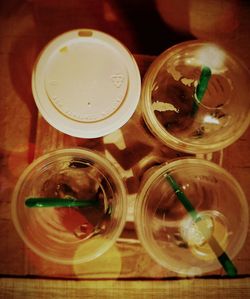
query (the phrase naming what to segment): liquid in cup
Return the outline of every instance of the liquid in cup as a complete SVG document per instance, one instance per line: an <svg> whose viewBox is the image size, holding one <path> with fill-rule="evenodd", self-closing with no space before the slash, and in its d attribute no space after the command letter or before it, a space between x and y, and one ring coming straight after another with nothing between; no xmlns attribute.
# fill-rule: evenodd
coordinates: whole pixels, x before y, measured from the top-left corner
<svg viewBox="0 0 250 299"><path fill-rule="evenodd" d="M119 236L125 223L127 207L126 192L122 180L116 170L107 159L98 153L85 149L63 149L52 152L40 157L31 164L20 177L14 190L12 204L12 216L16 229L23 240L35 253L48 260L63 264L77 264L91 260L101 255L111 247ZM29 197L62 198L66 201L70 198L81 200L92 200L99 203L88 207L57 207L29 208L25 206L25 199Z"/></svg>
<svg viewBox="0 0 250 299"><path fill-rule="evenodd" d="M242 247L246 238L248 227L248 205L244 194L238 182L226 171L214 163L200 159L190 158L185 158L155 167L146 172L138 196L135 208L135 220L138 236L142 244L150 255L156 262L164 267L181 275L193 276L217 270L222 267L218 259L218 250L211 247L211 242L215 239L220 246L221 254L223 250L231 259L235 257ZM172 176L186 195L201 219L201 221L196 223L181 202L166 179L166 175Z"/></svg>
<svg viewBox="0 0 250 299"><path fill-rule="evenodd" d="M233 143L243 134L249 125L250 117L250 90L248 82L250 77L248 71L238 59L225 50L212 43L196 40L178 44L166 50L152 63L144 78L141 98L143 118L152 133L166 145L177 150L190 153L205 153L217 151ZM207 88L201 101L197 101L196 93L203 68L210 68L211 74ZM199 106L195 112L194 105Z"/></svg>

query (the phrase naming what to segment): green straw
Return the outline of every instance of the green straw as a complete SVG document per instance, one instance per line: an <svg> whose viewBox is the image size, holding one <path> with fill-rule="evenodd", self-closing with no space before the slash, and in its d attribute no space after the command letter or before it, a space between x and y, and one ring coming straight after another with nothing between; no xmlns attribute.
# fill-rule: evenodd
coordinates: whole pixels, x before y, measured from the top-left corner
<svg viewBox="0 0 250 299"><path fill-rule="evenodd" d="M226 252L224 251L223 250L217 240L212 236L209 240L208 242L210 246L214 252L216 254L217 258L223 267L227 274L231 277L236 277L237 275L237 270L233 263L230 259Z"/></svg>
<svg viewBox="0 0 250 299"><path fill-rule="evenodd" d="M197 100L193 102L192 113L193 116L197 113L199 106L207 89L208 83L212 73L211 74L211 69L207 66L203 66L201 72L198 84L196 88L195 97L196 99Z"/></svg>
<svg viewBox="0 0 250 299"><path fill-rule="evenodd" d="M199 221L197 220L201 219L199 215L188 199L184 193L180 188L174 178L168 174L164 176L165 177L173 189L177 196L180 201L190 215L194 221Z"/></svg>
<svg viewBox="0 0 250 299"><path fill-rule="evenodd" d="M88 207L96 205L100 202L96 199L92 200L79 200L72 198L46 198L42 197L36 198L30 197L25 200L25 205L30 208L34 208L32 207L38 208L57 207Z"/></svg>
<svg viewBox="0 0 250 299"><path fill-rule="evenodd" d="M218 260L226 272L230 277L236 277L237 275L237 270L233 263L228 256L221 247L217 240L212 236L209 240L208 242L210 246L216 255ZM165 174L164 176L174 191L177 197L182 204L195 222L199 221L201 218L191 203L172 176L169 174Z"/></svg>

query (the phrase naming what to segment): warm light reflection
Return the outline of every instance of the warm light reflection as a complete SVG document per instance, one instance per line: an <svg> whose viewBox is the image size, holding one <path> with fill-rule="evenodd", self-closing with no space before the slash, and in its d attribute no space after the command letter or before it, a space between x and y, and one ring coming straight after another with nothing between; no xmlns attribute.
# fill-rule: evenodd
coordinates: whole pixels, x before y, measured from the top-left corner
<svg viewBox="0 0 250 299"><path fill-rule="evenodd" d="M183 191L184 190L188 189L190 186L188 183L182 186Z"/></svg>
<svg viewBox="0 0 250 299"><path fill-rule="evenodd" d="M208 1L202 0L155 0L157 10L165 23L166 23L177 31L193 35L198 38L203 39L213 39L217 37L225 37L231 34L234 34L240 23L241 9L240 1L234 0L219 0L221 1L213 0Z"/></svg>
<svg viewBox="0 0 250 299"><path fill-rule="evenodd" d="M102 278L100 279L109 278L115 279L118 278L121 272L122 263L121 253L115 244L110 249L100 256L91 261L80 264L74 265L74 273L76 277L81 278ZM85 252L85 247L80 245L76 251L74 258L79 259ZM98 244L98 240L94 240L97 242L96 245L99 246L103 244ZM104 242L99 240L100 243Z"/></svg>
<svg viewBox="0 0 250 299"><path fill-rule="evenodd" d="M203 121L204 123L213 124L219 125L220 124L219 120L211 115L205 115Z"/></svg>
<svg viewBox="0 0 250 299"><path fill-rule="evenodd" d="M79 258L83 253L83 247L79 246L75 253L72 257L72 265L67 265L61 264L47 260L37 255L32 251L27 248L26 252L29 263L29 270L31 274L38 275L56 277L86 278L98 278L102 279L109 278L115 279L119 277L122 271L122 258L121 253L117 245L113 245L110 249L100 256L93 260L88 262L73 265L74 259Z"/></svg>
<svg viewBox="0 0 250 299"><path fill-rule="evenodd" d="M196 54L197 60L200 64L210 67L212 71L212 73L223 72L225 71L225 64L224 64L226 56L224 51L218 47L212 44L208 45L202 46L199 50L198 49Z"/></svg>

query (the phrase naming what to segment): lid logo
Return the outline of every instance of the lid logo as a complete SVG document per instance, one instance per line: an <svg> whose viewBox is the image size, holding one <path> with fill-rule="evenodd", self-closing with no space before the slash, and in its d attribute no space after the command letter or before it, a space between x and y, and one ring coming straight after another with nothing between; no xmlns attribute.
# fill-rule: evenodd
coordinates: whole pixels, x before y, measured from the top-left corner
<svg viewBox="0 0 250 299"><path fill-rule="evenodd" d="M119 74L116 74L111 76L112 81L115 86L115 87L120 88L124 80L123 75Z"/></svg>

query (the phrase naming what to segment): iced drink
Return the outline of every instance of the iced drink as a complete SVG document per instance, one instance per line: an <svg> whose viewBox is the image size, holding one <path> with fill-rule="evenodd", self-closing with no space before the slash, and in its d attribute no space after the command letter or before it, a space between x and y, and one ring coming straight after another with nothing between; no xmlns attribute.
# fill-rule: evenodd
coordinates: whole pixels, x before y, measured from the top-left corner
<svg viewBox="0 0 250 299"><path fill-rule="evenodd" d="M248 127L250 118L249 113L250 109L249 98L250 92L248 84L249 74L247 70L240 61L225 50L214 44L198 41L191 41L176 45L162 53L151 65L145 76L141 95L143 117L151 132L166 145L180 151L197 154L212 152L222 149L232 143L240 137ZM204 69L208 69L211 74L208 79L203 95L200 99L197 95Z"/></svg>
<svg viewBox="0 0 250 299"><path fill-rule="evenodd" d="M26 244L35 252L46 259L65 264L75 264L93 259L105 252L115 242L122 230L125 222L127 206L125 188L121 179L115 168L111 165L107 159L100 154L86 149L64 149L52 152L37 159L24 171L18 182L14 191L12 205L12 214L14 223L18 232ZM48 207L29 207L25 205L27 198L43 198L53 201L58 198L64 202L70 201L93 202L87 206L81 207L52 206Z"/></svg>
<svg viewBox="0 0 250 299"><path fill-rule="evenodd" d="M68 165L58 173L51 176L43 183L40 196L48 198L61 198L67 200L72 198L78 200L92 200L94 205L86 207L59 207L55 209L56 217L60 223L64 226L66 230L73 233L78 239L85 239L97 234L103 233L107 227L107 223L111 220L112 202L112 192L103 179L101 174L92 166L85 162L78 161L77 163L73 162Z"/></svg>
<svg viewBox="0 0 250 299"><path fill-rule="evenodd" d="M247 202L243 192L236 180L227 172L215 164L201 159L184 158L154 168L146 178L143 182L137 200L135 212L135 218L137 231L142 244L154 260L168 269L183 275L197 275L216 270L221 267L217 257L225 251L232 258L239 252L246 238L248 223L248 213ZM166 175L172 176L179 185L178 191L174 191L166 179ZM178 192L183 192L190 201L183 204L178 196ZM236 215L241 215L240 220Z"/></svg>

